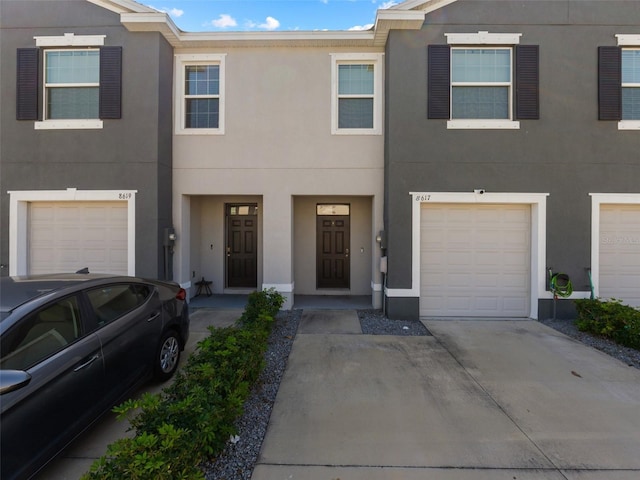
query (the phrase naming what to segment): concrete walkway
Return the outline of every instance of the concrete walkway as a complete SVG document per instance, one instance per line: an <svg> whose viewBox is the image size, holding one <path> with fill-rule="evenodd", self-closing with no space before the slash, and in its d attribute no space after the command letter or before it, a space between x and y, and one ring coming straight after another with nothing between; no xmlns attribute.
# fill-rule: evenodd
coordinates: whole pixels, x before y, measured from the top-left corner
<svg viewBox="0 0 640 480"><path fill-rule="evenodd" d="M640 476L640 372L534 321L425 321L433 337L368 336L359 333L355 311L313 312L305 309L252 480L302 479L307 480L415 480L577 479L637 480Z"/></svg>

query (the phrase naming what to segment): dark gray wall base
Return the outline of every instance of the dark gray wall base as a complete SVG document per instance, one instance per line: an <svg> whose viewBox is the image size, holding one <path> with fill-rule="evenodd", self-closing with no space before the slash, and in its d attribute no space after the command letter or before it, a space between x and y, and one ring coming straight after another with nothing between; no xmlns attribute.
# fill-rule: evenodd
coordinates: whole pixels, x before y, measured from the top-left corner
<svg viewBox="0 0 640 480"><path fill-rule="evenodd" d="M563 299L557 299L556 304L555 319L575 319L577 316L577 312L573 300ZM554 318L554 300L550 299L538 299L538 318L542 320Z"/></svg>
<svg viewBox="0 0 640 480"><path fill-rule="evenodd" d="M386 315L389 319L398 320L419 320L419 298L415 297L386 297L385 301L386 305Z"/></svg>

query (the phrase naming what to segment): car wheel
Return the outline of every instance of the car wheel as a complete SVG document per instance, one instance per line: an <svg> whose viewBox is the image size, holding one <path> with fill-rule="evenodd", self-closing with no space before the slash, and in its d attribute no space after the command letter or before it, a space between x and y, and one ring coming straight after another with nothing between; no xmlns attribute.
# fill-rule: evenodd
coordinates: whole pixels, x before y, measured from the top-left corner
<svg viewBox="0 0 640 480"><path fill-rule="evenodd" d="M178 335L175 330L169 330L164 333L160 340L155 362L155 378L160 381L164 381L172 377L176 370L177 369L180 357L180 341Z"/></svg>

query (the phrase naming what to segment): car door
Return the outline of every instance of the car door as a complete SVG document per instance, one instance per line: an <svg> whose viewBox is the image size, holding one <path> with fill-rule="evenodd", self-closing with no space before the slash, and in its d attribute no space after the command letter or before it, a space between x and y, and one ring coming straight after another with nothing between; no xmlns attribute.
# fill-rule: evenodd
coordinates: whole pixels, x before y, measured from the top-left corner
<svg viewBox="0 0 640 480"><path fill-rule="evenodd" d="M106 285L87 291L86 294L96 316L97 324L96 333L101 343L105 367L105 396L114 402L119 399L152 371L154 356L162 329L162 312L157 292L153 286L142 283L121 283Z"/></svg>
<svg viewBox="0 0 640 480"><path fill-rule="evenodd" d="M21 388L4 394L0 397L1 409L0 423L2 440L1 451L1 479L8 479L33 473L41 464L63 448L104 410L103 391L104 370L99 340L95 334L89 333L84 325L78 296L70 296L53 302L26 316L2 336L0 367L4 370L15 370L26 371L31 377L30 381Z"/></svg>

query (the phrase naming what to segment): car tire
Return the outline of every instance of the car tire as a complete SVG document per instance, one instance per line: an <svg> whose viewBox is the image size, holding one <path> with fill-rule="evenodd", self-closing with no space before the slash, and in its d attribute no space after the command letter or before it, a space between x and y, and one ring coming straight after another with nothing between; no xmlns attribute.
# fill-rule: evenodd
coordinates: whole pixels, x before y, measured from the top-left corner
<svg viewBox="0 0 640 480"><path fill-rule="evenodd" d="M163 334L159 343L155 359L154 372L155 379L159 381L165 381L172 377L178 366L180 358L180 350L181 348L179 334L172 329L167 331Z"/></svg>

